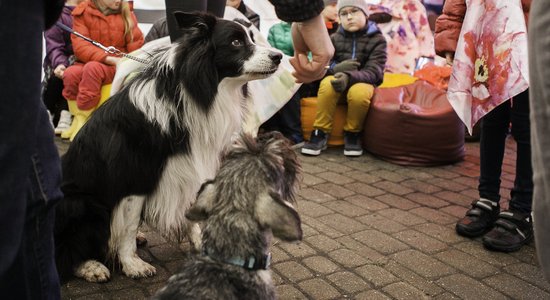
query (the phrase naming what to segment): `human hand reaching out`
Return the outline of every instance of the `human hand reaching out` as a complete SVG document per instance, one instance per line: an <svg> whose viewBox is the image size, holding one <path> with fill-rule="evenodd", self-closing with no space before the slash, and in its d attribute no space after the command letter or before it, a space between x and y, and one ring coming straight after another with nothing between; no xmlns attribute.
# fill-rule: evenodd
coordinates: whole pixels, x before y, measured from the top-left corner
<svg viewBox="0 0 550 300"><path fill-rule="evenodd" d="M330 39L322 18L320 15L303 22L295 22L292 26L292 35L295 55L289 61L295 70L292 74L296 78L296 82L301 83L308 83L322 78L326 73L326 67L334 53L334 48ZM307 56L310 50L312 54L312 59L310 62Z"/></svg>

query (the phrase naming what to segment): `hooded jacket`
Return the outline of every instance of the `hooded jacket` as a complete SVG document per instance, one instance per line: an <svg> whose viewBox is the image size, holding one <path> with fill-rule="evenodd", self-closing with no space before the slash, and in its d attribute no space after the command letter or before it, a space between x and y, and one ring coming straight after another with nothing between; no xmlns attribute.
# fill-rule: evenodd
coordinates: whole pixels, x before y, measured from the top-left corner
<svg viewBox="0 0 550 300"><path fill-rule="evenodd" d="M140 48L144 42L144 38L143 34L137 25L137 19L133 12L131 14L133 20L134 26L132 30L133 40L130 40L130 35L124 36L124 21L121 14L104 15L91 1L85 1L78 5L73 11L73 29L81 34L98 42L107 47L112 46L123 52L128 53ZM105 51L82 39L72 34L71 38L75 55L79 61L85 62L94 61L104 62L108 55Z"/></svg>
<svg viewBox="0 0 550 300"><path fill-rule="evenodd" d="M335 49L334 56L327 74L334 75L333 67L338 63L350 59L356 59L360 64L359 70L353 71L349 71L343 72L350 76L350 81L349 86L359 82L367 83L376 86L380 85L383 80L384 70L387 58L387 46L385 38L375 23L371 21L367 21L367 25L363 29L356 32L347 32L341 25L337 32L331 35L331 39Z"/></svg>
<svg viewBox="0 0 550 300"><path fill-rule="evenodd" d="M285 54L289 56L294 56L294 51L293 44L291 32L291 24L286 22L282 22L272 26L269 31L268 36L268 41L271 46L282 51Z"/></svg>

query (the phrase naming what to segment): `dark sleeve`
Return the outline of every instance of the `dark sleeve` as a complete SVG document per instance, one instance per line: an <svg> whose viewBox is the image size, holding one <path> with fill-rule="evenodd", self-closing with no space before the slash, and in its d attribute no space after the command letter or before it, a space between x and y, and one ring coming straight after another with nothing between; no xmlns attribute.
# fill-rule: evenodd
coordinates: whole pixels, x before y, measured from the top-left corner
<svg viewBox="0 0 550 300"><path fill-rule="evenodd" d="M49 59L52 68L56 68L58 65L62 64L67 67L69 66L69 56L67 55L68 51L67 52L68 45L66 45L64 38L64 32L60 27L54 26L44 32L46 48L46 55Z"/></svg>
<svg viewBox="0 0 550 300"><path fill-rule="evenodd" d="M445 57L445 53L448 52L454 53L456 50L457 42L459 38L465 13L467 8L464 0L446 0L442 13L437 19L435 24L434 41L435 50L436 54Z"/></svg>
<svg viewBox="0 0 550 300"><path fill-rule="evenodd" d="M350 77L350 86L356 83L361 82L371 84L377 86L381 84L383 80L385 66L387 59L387 45L386 40L382 34L378 34L371 37L371 41L368 42L373 44L372 51L362 69L355 71L346 72Z"/></svg>
<svg viewBox="0 0 550 300"><path fill-rule="evenodd" d="M150 30L145 37L144 43L145 42L146 43L150 41L158 39L169 35L168 29L167 20L166 18L161 18L154 23Z"/></svg>
<svg viewBox="0 0 550 300"><path fill-rule="evenodd" d="M300 22L308 20L319 15L324 8L324 2L321 0L269 0L274 5L276 13L279 19L288 22Z"/></svg>

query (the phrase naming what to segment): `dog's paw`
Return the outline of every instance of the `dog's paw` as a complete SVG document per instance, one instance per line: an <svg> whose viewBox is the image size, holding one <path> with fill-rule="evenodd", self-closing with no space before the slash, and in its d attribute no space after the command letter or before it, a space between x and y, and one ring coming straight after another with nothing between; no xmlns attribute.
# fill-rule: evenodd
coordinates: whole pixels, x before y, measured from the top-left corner
<svg viewBox="0 0 550 300"><path fill-rule="evenodd" d="M187 234L188 232L188 237L189 241L192 246L192 251L199 252L201 251L202 247L202 232L200 227L198 223L193 223L189 228Z"/></svg>
<svg viewBox="0 0 550 300"><path fill-rule="evenodd" d="M85 280L89 282L107 282L110 278L110 272L108 268L100 262L93 260L88 260L76 268L74 275Z"/></svg>
<svg viewBox="0 0 550 300"><path fill-rule="evenodd" d="M122 270L125 275L132 278L137 278L150 277L156 274L156 268L144 261L136 255L134 257L126 259L122 264Z"/></svg>

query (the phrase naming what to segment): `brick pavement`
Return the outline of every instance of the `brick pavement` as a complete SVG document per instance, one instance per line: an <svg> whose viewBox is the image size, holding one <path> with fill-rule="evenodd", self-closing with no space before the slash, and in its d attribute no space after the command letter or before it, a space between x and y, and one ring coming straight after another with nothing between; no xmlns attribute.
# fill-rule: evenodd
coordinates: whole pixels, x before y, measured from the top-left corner
<svg viewBox="0 0 550 300"><path fill-rule="evenodd" d="M472 240L456 236L453 224L463 215L473 198L477 196L477 180L479 164L479 143L468 143L466 159L458 164L429 168L403 167L388 163L367 154L359 158L350 159L343 156L340 148L330 149L318 157L301 157L304 173L297 204L302 220L304 239L299 245L277 242L272 246L273 262L271 272L280 299L526 299L550 299L550 284L545 281L539 268L533 243L514 253L508 254L485 251L479 238ZM151 278L135 280L124 277L116 270L111 281L103 284L92 284L74 278L62 287L63 299L142 299L150 297L178 268L187 257L189 246L187 242L177 245L167 242L157 234L143 226L149 244L138 249L138 254L157 268L157 275ZM503 202L507 202L514 178L515 148L514 142L508 140L502 186ZM67 143L57 140L60 152L66 151Z"/></svg>

